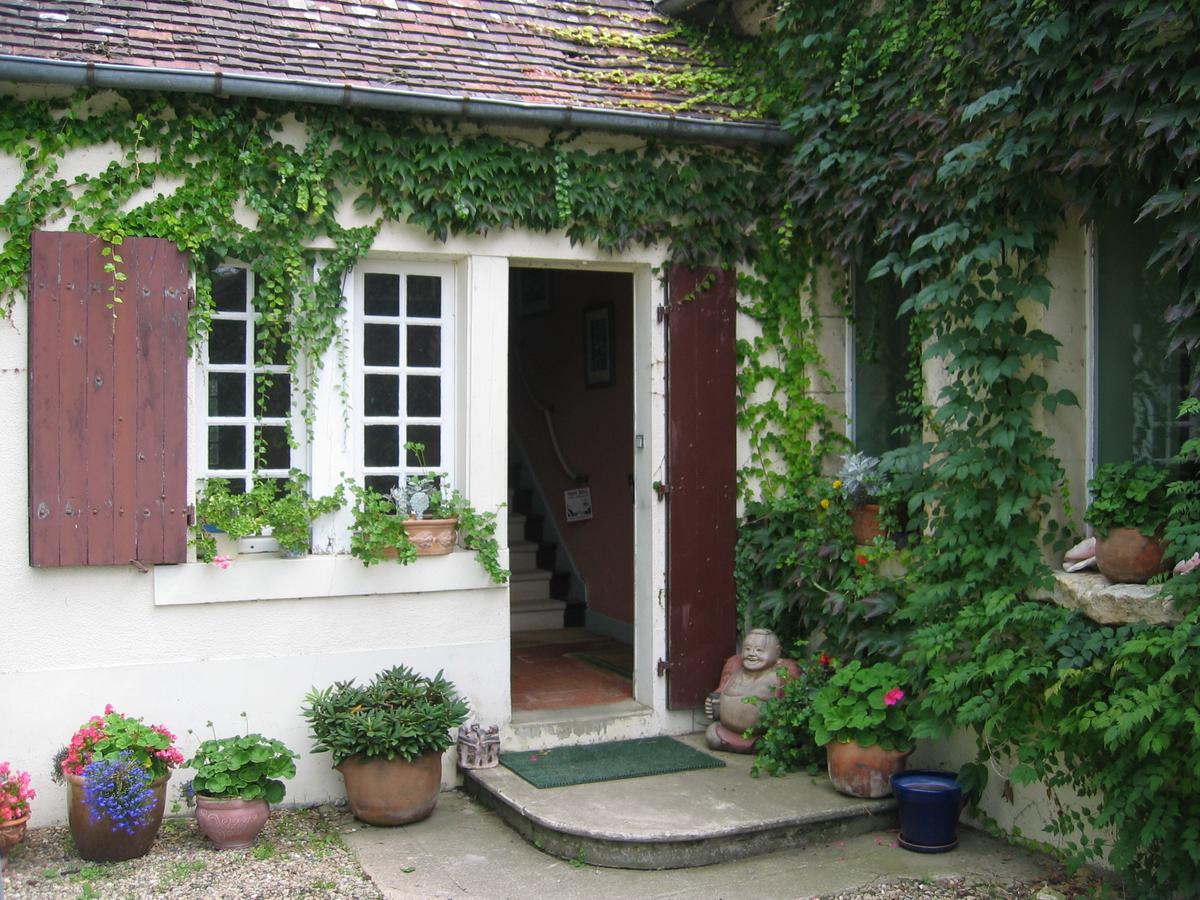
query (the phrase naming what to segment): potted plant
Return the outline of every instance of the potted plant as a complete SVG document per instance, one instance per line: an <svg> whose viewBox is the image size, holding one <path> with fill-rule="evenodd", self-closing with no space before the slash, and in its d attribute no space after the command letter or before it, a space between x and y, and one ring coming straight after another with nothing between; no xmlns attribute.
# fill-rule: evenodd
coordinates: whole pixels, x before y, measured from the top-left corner
<svg viewBox="0 0 1200 900"><path fill-rule="evenodd" d="M1100 465L1089 484L1092 500L1083 518L1097 533L1096 559L1099 570L1113 583L1142 583L1168 567L1162 537L1170 509L1167 487L1171 475L1164 467L1126 463Z"/></svg>
<svg viewBox="0 0 1200 900"><path fill-rule="evenodd" d="M293 469L279 494L265 504L262 511L262 519L280 546L281 555L287 558L300 558L308 553L311 541L312 524L318 517L339 510L345 503L345 492L343 484L338 484L332 494L321 498L314 498L309 491L309 478L298 470Z"/></svg>
<svg viewBox="0 0 1200 900"><path fill-rule="evenodd" d="M836 789L851 796L872 798L886 796L891 792L890 777L903 769L913 749L912 729L907 712L904 671L893 663L881 662L870 665L854 660L840 667L812 699L812 726L814 738L818 745L825 745L829 777Z"/></svg>
<svg viewBox="0 0 1200 900"><path fill-rule="evenodd" d="M286 792L282 779L295 777L297 755L281 742L258 734L248 734L240 737L216 738L202 742L186 765L196 771L189 792L197 806L196 818L199 829L219 849L240 849L252 846L269 817L269 804L281 802Z"/></svg>
<svg viewBox="0 0 1200 900"><path fill-rule="evenodd" d="M901 830L897 842L904 848L915 852L934 853L949 851L957 846L957 825L963 802L963 790L955 775L949 772L921 770L899 772L892 777L892 789L896 798Z"/></svg>
<svg viewBox="0 0 1200 900"><path fill-rule="evenodd" d="M460 538L466 548L475 551L479 562L496 584L505 584L510 573L500 565L495 513L478 513L460 492L448 487L445 474L411 475L388 495L356 484L349 484L353 496L351 536L351 553L367 567L389 557L402 564L412 563L420 556L439 555L451 552ZM406 448L420 459L424 447L418 443L406 443Z"/></svg>
<svg viewBox="0 0 1200 900"><path fill-rule="evenodd" d="M55 778L68 783L68 816L71 835L82 858L94 861L118 861L139 857L148 852L158 832L164 810L166 786L171 770L184 760L173 744L175 736L162 725L146 726L140 718L131 718L107 705L103 716L94 716L78 728L68 745L55 756Z"/></svg>
<svg viewBox="0 0 1200 900"><path fill-rule="evenodd" d="M863 453L854 453L844 457L842 467L837 476L838 487L850 505L854 538L858 544L869 544L875 537L884 534L879 522L880 507L877 500L884 487L884 477L879 467L880 459Z"/></svg>
<svg viewBox="0 0 1200 900"><path fill-rule="evenodd" d="M29 801L36 797L36 792L30 785L30 776L28 772L12 769L9 762L0 762L0 854L5 853L23 840L31 809Z"/></svg>
<svg viewBox="0 0 1200 900"><path fill-rule="evenodd" d="M331 752L334 767L343 774L350 808L356 817L372 825L400 825L424 819L432 813L440 790L442 753L454 743L453 732L466 720L469 709L440 671L431 679L401 665L379 672L369 684L360 687L352 681L340 682L322 690L314 688L307 696L303 714L315 739L314 752Z"/></svg>
<svg viewBox="0 0 1200 900"><path fill-rule="evenodd" d="M195 546L198 561L213 562L218 557L226 559L237 555L237 539L262 533L266 525L263 510L271 498L272 487L267 481L260 481L247 493L234 493L226 479L214 477L207 480L196 496L196 521L193 527L191 543Z"/></svg>

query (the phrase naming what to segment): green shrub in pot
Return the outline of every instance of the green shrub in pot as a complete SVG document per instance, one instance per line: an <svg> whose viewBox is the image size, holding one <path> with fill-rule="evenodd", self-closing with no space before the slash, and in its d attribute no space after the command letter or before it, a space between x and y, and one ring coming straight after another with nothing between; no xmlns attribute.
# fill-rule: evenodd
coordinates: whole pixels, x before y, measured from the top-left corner
<svg viewBox="0 0 1200 900"><path fill-rule="evenodd" d="M1135 529L1147 536L1153 536L1162 530L1171 508L1167 492L1170 475L1166 468L1147 464L1137 465L1131 462L1098 466L1094 478L1087 483L1093 498L1083 518L1102 537L1115 528Z"/></svg>
<svg viewBox="0 0 1200 900"><path fill-rule="evenodd" d="M245 736L213 739L202 742L186 765L196 771L191 785L195 794L215 798L265 799L268 803L279 803L287 792L282 780L295 776L298 755L279 740L267 738L259 734L249 734Z"/></svg>

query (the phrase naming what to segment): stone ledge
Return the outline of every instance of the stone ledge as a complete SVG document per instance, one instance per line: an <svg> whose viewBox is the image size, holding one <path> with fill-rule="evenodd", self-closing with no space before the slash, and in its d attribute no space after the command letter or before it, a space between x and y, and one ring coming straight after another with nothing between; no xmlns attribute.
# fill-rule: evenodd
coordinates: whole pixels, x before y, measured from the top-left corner
<svg viewBox="0 0 1200 900"><path fill-rule="evenodd" d="M1140 623L1168 625L1178 624L1183 616L1175 610L1172 601L1161 597L1161 585L1113 584L1101 574L1092 572L1069 573L1058 571L1053 574L1056 582L1053 601L1063 607L1077 610L1093 621L1105 625Z"/></svg>

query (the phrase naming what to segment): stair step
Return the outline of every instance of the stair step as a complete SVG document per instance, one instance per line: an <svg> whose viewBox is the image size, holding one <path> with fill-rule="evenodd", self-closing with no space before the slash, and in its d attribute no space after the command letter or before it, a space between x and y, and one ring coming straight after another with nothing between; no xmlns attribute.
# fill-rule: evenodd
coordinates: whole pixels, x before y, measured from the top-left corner
<svg viewBox="0 0 1200 900"><path fill-rule="evenodd" d="M537 559L538 553L538 546L535 542L520 540L514 541L510 539L509 546L509 567L513 572L526 571L539 568Z"/></svg>
<svg viewBox="0 0 1200 900"><path fill-rule="evenodd" d="M537 597L525 599L513 599L510 593L510 630L514 632L562 628L565 608L561 602L547 597Z"/></svg>
<svg viewBox="0 0 1200 900"><path fill-rule="evenodd" d="M551 601L551 573L538 569L533 569L526 571L513 571L511 575L509 596L511 605L535 600ZM554 600L561 612L563 605L561 601Z"/></svg>
<svg viewBox="0 0 1200 900"><path fill-rule="evenodd" d="M564 859L584 858L589 865L639 869L684 868L714 864L896 827L895 799L860 800L839 795L824 778L749 778L752 755L718 754L727 767L539 790L504 767L464 771L467 794L491 807L524 838L544 851ZM681 740L704 750L703 735L689 735ZM511 749L542 749L545 745L516 747ZM610 740L607 730L594 740Z"/></svg>

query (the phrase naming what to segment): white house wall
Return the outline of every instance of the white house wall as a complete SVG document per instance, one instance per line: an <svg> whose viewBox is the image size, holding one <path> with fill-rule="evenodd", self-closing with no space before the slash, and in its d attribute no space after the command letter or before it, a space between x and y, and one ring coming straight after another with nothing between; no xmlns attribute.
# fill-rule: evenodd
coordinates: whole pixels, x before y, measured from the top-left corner
<svg viewBox="0 0 1200 900"><path fill-rule="evenodd" d="M127 567L34 569L28 565L27 307L19 297L11 320L0 324L0 416L7 433L0 445L0 525L0 757L33 774L36 825L63 821L66 807L48 777L51 756L90 715L101 713L106 703L177 732L186 755L215 728L219 735L250 729L281 739L303 755L287 801L307 804L343 795L326 755L313 755L301 708L307 690L349 678L366 679L382 668L402 663L430 675L441 668L467 698L475 718L487 724L510 722L508 588L491 585L466 552L401 568L384 564L365 571L355 559L315 557L294 562L241 556L227 572L197 564L157 567L148 575ZM663 340L653 312L663 299L660 248L635 250L617 258L564 238L512 231L459 237L441 244L411 226L384 225L371 256L440 261L454 266L458 303L456 461L465 491L479 509L495 509L507 494L507 274L510 263L631 271L635 287L635 433L645 435L645 449L635 451L639 485L650 485L662 470L666 434L663 398ZM691 731L692 713L666 711L665 680L655 675L654 662L665 655L665 509L646 489L635 512L637 621L635 696L652 711L641 727L657 733ZM71 154L70 171L99 171L118 156L111 147ZM189 484L195 484L203 441L195 432L198 416L189 415ZM0 157L0 192L11 191L19 170L13 159ZM347 226L368 221L347 200L338 217ZM196 362L189 363L189 407L196 406ZM327 381L317 392L327 401L338 393ZM443 784L452 785L455 771L447 758ZM506 545L505 517L500 515L500 543ZM325 378L336 377L337 365L326 365Z"/></svg>

